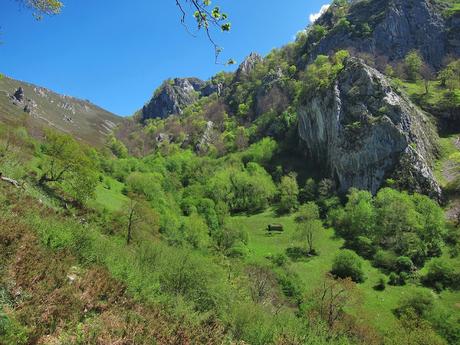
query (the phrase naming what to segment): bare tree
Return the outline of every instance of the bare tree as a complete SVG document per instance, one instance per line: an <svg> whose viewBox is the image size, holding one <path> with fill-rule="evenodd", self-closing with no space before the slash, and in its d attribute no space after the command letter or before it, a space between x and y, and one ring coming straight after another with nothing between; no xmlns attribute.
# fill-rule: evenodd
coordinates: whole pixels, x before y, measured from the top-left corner
<svg viewBox="0 0 460 345"><path fill-rule="evenodd" d="M345 310L346 308L351 307L359 303L360 299L360 296L355 283L350 278L344 279L334 279L329 273L324 279L322 283L313 294L312 298L314 305L312 312L314 317L318 317L326 323L330 331L334 330L338 322L344 319L346 315Z"/></svg>
<svg viewBox="0 0 460 345"><path fill-rule="evenodd" d="M429 92L429 85L430 81L434 80L436 75L432 67L425 63L424 63L421 68L420 70L420 74L424 82L425 91L425 95L427 95Z"/></svg>

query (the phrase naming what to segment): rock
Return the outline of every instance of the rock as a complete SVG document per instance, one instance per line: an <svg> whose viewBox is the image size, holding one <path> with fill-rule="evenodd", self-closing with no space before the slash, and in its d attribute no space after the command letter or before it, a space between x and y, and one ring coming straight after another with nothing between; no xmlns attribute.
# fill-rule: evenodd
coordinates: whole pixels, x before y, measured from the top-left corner
<svg viewBox="0 0 460 345"><path fill-rule="evenodd" d="M356 51L371 54L375 56L384 55L391 61L403 59L411 50L419 50L426 62L437 69L441 66L444 58L450 51L448 40L445 20L440 9L430 0L395 0L391 1L385 0L371 0L369 1L356 1L351 7L347 18L351 25L358 27L354 32L350 27L330 30L330 33L320 40L312 50L310 56L310 61L314 60L318 54L328 54L337 50L351 48ZM330 24L330 14L326 14L318 20L316 24L325 25ZM365 23L369 25L372 31L368 34L359 33L359 26Z"/></svg>
<svg viewBox="0 0 460 345"><path fill-rule="evenodd" d="M323 166L324 172L337 182L339 191L345 193L352 187L368 190L375 194L387 178L404 171L404 176L411 176L409 189L439 198L441 193L439 186L436 182L430 166L435 152L436 133L427 116L406 97L398 94L390 85L387 79L378 71L366 65L360 59L350 58L345 63L345 67L339 74L334 86L321 93L313 94L302 100L298 110L299 116L299 135L306 144L310 157Z"/></svg>
<svg viewBox="0 0 460 345"><path fill-rule="evenodd" d="M201 94L201 90L205 85L206 83L196 78L177 78L175 79L165 81L155 92L153 98L142 108L142 121L151 118L165 118L173 114L181 114L184 108L193 103L198 99Z"/></svg>
<svg viewBox="0 0 460 345"><path fill-rule="evenodd" d="M278 113L282 112L289 106L291 99L283 81L284 76L281 68L279 66L277 69L270 71L262 80L262 84L256 89L255 104L255 116L257 117L268 111L274 111Z"/></svg>
<svg viewBox="0 0 460 345"><path fill-rule="evenodd" d="M206 127L202 136L196 148L198 152L203 153L207 152L211 144L213 139L214 129L214 124L212 121L208 121L206 125Z"/></svg>
<svg viewBox="0 0 460 345"><path fill-rule="evenodd" d="M248 76L250 73L254 68L256 64L264 60L263 59L258 53L252 52L249 56L245 58L245 59L239 66L234 77L238 80L245 76Z"/></svg>
<svg viewBox="0 0 460 345"><path fill-rule="evenodd" d="M19 87L12 96L14 100L20 103L22 103L24 100L24 89L21 87Z"/></svg>

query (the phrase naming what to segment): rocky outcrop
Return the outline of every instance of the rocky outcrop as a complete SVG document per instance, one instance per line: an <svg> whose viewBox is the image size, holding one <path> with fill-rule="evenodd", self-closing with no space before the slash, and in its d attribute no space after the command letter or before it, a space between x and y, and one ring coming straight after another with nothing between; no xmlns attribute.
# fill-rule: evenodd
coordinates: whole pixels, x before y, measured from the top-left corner
<svg viewBox="0 0 460 345"><path fill-rule="evenodd" d="M163 119L173 114L180 115L185 108L195 102L201 97L207 97L214 93L220 93L222 86L208 81L208 83L197 78L174 78L176 79L166 81L156 90L154 95L150 101L142 108L142 121L151 118L159 118Z"/></svg>
<svg viewBox="0 0 460 345"><path fill-rule="evenodd" d="M160 88L156 90L153 98L142 108L142 119L145 120L151 118L165 118L170 115L175 114L180 114L185 107L195 102L198 98L198 91L204 86L204 82L195 78L178 78L165 81Z"/></svg>
<svg viewBox="0 0 460 345"><path fill-rule="evenodd" d="M240 80L241 78L249 75L256 65L258 63L264 60L263 59L258 53L253 52L248 56L244 59L244 60L239 66L235 74L235 78L236 80Z"/></svg>
<svg viewBox="0 0 460 345"><path fill-rule="evenodd" d="M18 102L22 103L24 100L24 89L21 87L19 87L15 92L12 97L14 97L12 98Z"/></svg>
<svg viewBox="0 0 460 345"><path fill-rule="evenodd" d="M392 61L404 58L408 52L415 49L420 51L426 61L435 68L440 67L445 56L452 51L448 38L447 27L442 12L432 0L372 0L368 1L355 1L351 7L347 18L349 26L336 26L312 48L310 56L312 61L319 54L328 54L339 49L351 48L359 52L369 53L373 55L385 55ZM330 15L326 14L318 20L317 24L326 26L330 25Z"/></svg>
<svg viewBox="0 0 460 345"><path fill-rule="evenodd" d="M440 197L440 189L434 178L431 168L431 162L434 157L436 136L434 129L426 115L409 101L406 97L397 93L390 85L387 79L378 71L365 65L361 60L350 58L345 62L345 67L339 74L333 86L323 92L313 94L301 100L301 105L298 110L299 116L299 134L305 143L312 158L324 167L327 174L336 181L342 193L353 187L370 190L374 193L381 187L385 180L398 172L404 172L404 178L410 178L411 188L415 191L424 192L436 197Z"/></svg>

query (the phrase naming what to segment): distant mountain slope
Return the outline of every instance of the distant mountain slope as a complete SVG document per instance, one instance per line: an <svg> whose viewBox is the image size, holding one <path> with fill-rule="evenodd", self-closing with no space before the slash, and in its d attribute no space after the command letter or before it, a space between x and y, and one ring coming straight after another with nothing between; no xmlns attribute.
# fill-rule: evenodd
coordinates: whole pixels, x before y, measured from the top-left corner
<svg viewBox="0 0 460 345"><path fill-rule="evenodd" d="M116 126L122 121L122 118L99 107L87 101L68 96L58 94L48 89L24 82L5 77L0 79L0 121L13 121L21 119L25 115L29 122L34 126L48 126L72 135L78 139L94 145L102 145L105 141L105 137Z"/></svg>

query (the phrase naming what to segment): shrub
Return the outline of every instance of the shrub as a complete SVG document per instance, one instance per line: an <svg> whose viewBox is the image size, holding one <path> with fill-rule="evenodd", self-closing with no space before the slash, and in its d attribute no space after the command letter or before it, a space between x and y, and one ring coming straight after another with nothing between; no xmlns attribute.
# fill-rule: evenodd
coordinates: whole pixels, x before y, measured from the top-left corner
<svg viewBox="0 0 460 345"><path fill-rule="evenodd" d="M413 270L414 266L414 265L411 259L407 257L403 256L399 256L396 261L396 265L398 272L410 272Z"/></svg>
<svg viewBox="0 0 460 345"><path fill-rule="evenodd" d="M351 247L356 251L362 256L366 258L372 258L374 255L376 251L373 241L369 238L365 236L359 236L351 243Z"/></svg>
<svg viewBox="0 0 460 345"><path fill-rule="evenodd" d="M409 296L404 297L400 302L398 307L395 311L397 316L400 317L404 315L409 315L414 312L418 316L424 318L431 312L434 306L434 298L429 292L425 291L417 291L417 292Z"/></svg>
<svg viewBox="0 0 460 345"><path fill-rule="evenodd" d="M394 271L396 271L397 259L396 255L392 252L388 251L380 250L374 255L374 258L373 263L375 267L381 268L389 272Z"/></svg>
<svg viewBox="0 0 460 345"><path fill-rule="evenodd" d="M403 272L399 273L401 274L394 273L396 272L391 272L389 278L389 284L395 286L401 286L405 285L408 278L408 277L407 273Z"/></svg>
<svg viewBox="0 0 460 345"><path fill-rule="evenodd" d="M399 285L399 278L398 274L394 273L396 272L391 272L389 276L389 279L388 284L391 285L395 286Z"/></svg>
<svg viewBox="0 0 460 345"><path fill-rule="evenodd" d="M286 255L294 261L299 260L303 258L307 258L309 255L309 253L307 249L306 248L296 247L290 247L286 249Z"/></svg>
<svg viewBox="0 0 460 345"><path fill-rule="evenodd" d="M443 259L438 258L432 260L428 265L428 271L422 280L425 285L435 288L436 290L440 290L451 287L452 288L458 288L460 284L460 274L456 273L453 267L450 263Z"/></svg>
<svg viewBox="0 0 460 345"><path fill-rule="evenodd" d="M345 278L350 277L353 281L358 282L362 282L365 280L364 273L362 269L362 259L354 252L350 250L342 250L335 258L333 264L331 272L334 275L341 278Z"/></svg>
<svg viewBox="0 0 460 345"><path fill-rule="evenodd" d="M385 276L380 276L380 277L377 283L374 287L374 289L378 291L382 291L385 290L386 286L386 280Z"/></svg>
<svg viewBox="0 0 460 345"><path fill-rule="evenodd" d="M270 256L269 258L271 262L277 266L284 266L287 262L288 259L286 255L281 253L282 254L275 254Z"/></svg>

